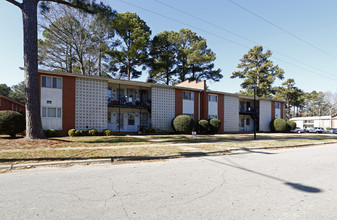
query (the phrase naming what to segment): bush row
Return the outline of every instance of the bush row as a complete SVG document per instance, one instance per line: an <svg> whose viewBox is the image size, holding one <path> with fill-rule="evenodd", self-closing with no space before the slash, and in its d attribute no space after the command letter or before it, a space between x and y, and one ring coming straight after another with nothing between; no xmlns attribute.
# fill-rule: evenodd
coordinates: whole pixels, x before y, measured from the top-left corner
<svg viewBox="0 0 337 220"><path fill-rule="evenodd" d="M82 130L71 129L68 131L68 135L71 137L80 136L96 136L98 135L98 131L96 129ZM104 131L102 132L104 136L109 136L113 135L113 131L109 129L104 129L106 130L102 130Z"/></svg>
<svg viewBox="0 0 337 220"><path fill-rule="evenodd" d="M186 115L179 115L173 119L172 124L174 131L178 133L189 134L193 131L195 126L194 121L190 116ZM199 120L197 123L197 128L200 134L213 134L217 133L221 126L221 121L217 119L213 118L214 119L204 120Z"/></svg>

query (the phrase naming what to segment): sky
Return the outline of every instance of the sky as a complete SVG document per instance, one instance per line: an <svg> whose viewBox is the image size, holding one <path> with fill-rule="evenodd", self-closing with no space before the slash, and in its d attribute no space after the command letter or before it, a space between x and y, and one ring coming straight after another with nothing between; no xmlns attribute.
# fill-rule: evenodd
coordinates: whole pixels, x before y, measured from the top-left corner
<svg viewBox="0 0 337 220"><path fill-rule="evenodd" d="M208 1L194 0L172 0L168 1L162 0L105 0L112 8L121 13L128 11L137 13L147 24L151 29L152 33L151 37L163 31L178 31L182 28L188 28L207 40L207 45L218 56L214 65L222 70L223 79L218 82L208 82L209 89L233 93L238 92L241 88L242 79L231 79L232 72L236 71L241 58L248 50L256 45L261 45L273 53L271 60L285 71L285 80L289 78L295 79L296 86L306 92L317 91L325 91L337 92L337 74L336 70L337 58L337 45L336 41L337 31L337 1L333 0L284 0L280 1L272 0L212 0ZM24 80L24 73L19 69L23 64L23 38L22 15L20 9L6 1L2 0L0 4L0 84L4 83L10 86L17 84ZM136 80L145 81L147 77L147 72L143 72L143 76ZM274 85L278 85L283 82L278 79Z"/></svg>

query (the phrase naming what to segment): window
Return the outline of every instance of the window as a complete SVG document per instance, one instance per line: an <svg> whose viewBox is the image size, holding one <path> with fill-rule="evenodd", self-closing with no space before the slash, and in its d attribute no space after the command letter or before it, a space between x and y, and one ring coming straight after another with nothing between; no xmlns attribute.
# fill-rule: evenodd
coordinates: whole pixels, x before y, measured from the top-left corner
<svg viewBox="0 0 337 220"><path fill-rule="evenodd" d="M246 126L250 126L250 118L246 118Z"/></svg>
<svg viewBox="0 0 337 220"><path fill-rule="evenodd" d="M58 77L54 77L42 76L41 79L42 79L41 81L41 85L42 87L51 88L57 88L61 89L62 87L62 79Z"/></svg>
<svg viewBox="0 0 337 220"><path fill-rule="evenodd" d="M129 113L128 116L128 125L135 125L135 117L133 113Z"/></svg>
<svg viewBox="0 0 337 220"><path fill-rule="evenodd" d="M281 107L281 103L277 102L275 104L275 108L278 109L282 108Z"/></svg>
<svg viewBox="0 0 337 220"><path fill-rule="evenodd" d="M61 108L56 108L42 107L42 117L55 118L61 118L62 116L62 112Z"/></svg>
<svg viewBox="0 0 337 220"><path fill-rule="evenodd" d="M212 102L218 102L218 96L216 95L209 95L209 101Z"/></svg>
<svg viewBox="0 0 337 220"><path fill-rule="evenodd" d="M192 92L184 91L183 94L183 99L188 100L194 100L194 92Z"/></svg>
<svg viewBox="0 0 337 220"><path fill-rule="evenodd" d="M148 114L146 113L141 113L141 125L148 125Z"/></svg>
<svg viewBox="0 0 337 220"><path fill-rule="evenodd" d="M219 117L216 115L209 115L208 118L210 119L214 118L217 119Z"/></svg>

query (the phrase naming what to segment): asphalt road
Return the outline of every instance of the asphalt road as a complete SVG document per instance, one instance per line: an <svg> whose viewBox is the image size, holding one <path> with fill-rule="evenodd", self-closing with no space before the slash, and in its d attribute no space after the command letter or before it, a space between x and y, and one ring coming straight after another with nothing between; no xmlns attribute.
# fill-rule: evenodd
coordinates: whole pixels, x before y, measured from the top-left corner
<svg viewBox="0 0 337 220"><path fill-rule="evenodd" d="M161 162L115 165L100 165L80 166L64 168L41 168L13 171L8 173L0 174L0 219L337 219L337 145L326 145L317 147L250 152L241 154L212 157L206 157L179 159Z"/></svg>

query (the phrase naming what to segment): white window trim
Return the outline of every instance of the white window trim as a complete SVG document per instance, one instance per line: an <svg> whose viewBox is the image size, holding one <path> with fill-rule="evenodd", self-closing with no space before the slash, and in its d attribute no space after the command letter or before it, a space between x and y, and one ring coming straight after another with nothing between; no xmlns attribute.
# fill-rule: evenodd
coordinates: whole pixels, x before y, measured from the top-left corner
<svg viewBox="0 0 337 220"><path fill-rule="evenodd" d="M42 118L57 119L61 119L62 117L62 108L56 107L46 107L42 106L41 109L41 116ZM48 109L56 109L56 117L52 117L48 115L48 111L49 113ZM45 116L43 116L43 110L45 107ZM58 114L59 112L60 111L60 116L58 116L59 114Z"/></svg>
<svg viewBox="0 0 337 220"><path fill-rule="evenodd" d="M208 97L208 101L211 102L218 102L218 95L213 94L209 94ZM209 97L213 97L211 96L216 97L216 101L209 100L212 99Z"/></svg>
<svg viewBox="0 0 337 220"><path fill-rule="evenodd" d="M63 82L62 77L58 77L43 75L41 75L41 88L59 89L62 89L63 87ZM50 84L51 82L51 86L49 88L47 85L47 78L49 78L51 79ZM46 79L46 86L43 86L43 77L45 77ZM56 87L53 87L53 81L54 77L56 80ZM58 82L60 82L59 88L58 86Z"/></svg>

